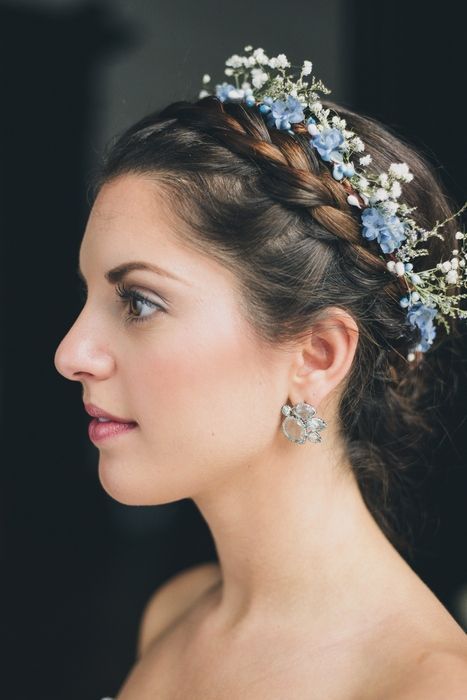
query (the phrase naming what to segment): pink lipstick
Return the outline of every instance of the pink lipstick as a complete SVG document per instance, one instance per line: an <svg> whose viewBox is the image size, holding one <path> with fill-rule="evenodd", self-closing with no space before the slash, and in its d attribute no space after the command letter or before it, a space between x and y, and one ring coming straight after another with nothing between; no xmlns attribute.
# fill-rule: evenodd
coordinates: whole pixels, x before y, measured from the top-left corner
<svg viewBox="0 0 467 700"><path fill-rule="evenodd" d="M86 412L94 418L89 424L88 433L91 441L96 442L111 438L123 433L127 432L137 427L137 423L130 419L117 417L90 403L84 404Z"/></svg>

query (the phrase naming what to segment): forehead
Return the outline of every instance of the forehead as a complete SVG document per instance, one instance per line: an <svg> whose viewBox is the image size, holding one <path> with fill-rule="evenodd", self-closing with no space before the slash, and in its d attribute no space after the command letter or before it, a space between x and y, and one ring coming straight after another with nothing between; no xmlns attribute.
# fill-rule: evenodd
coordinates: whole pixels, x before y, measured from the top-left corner
<svg viewBox="0 0 467 700"><path fill-rule="evenodd" d="M141 261L164 268L188 283L202 287L204 282L231 287L234 280L231 272L214 259L195 250L181 240L184 231L188 242L190 234L187 224L177 218L171 208L171 201L165 192L146 176L135 174L124 174L102 186L93 205L86 227L80 250L80 265L86 276L88 268L96 266L107 269L132 261Z"/></svg>

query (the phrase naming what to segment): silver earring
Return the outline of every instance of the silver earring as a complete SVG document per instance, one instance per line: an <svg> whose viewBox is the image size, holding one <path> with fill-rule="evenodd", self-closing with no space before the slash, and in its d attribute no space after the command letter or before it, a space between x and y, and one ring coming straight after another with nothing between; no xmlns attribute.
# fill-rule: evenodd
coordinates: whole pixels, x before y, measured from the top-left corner
<svg viewBox="0 0 467 700"><path fill-rule="evenodd" d="M282 423L282 430L285 436L291 441L298 444L304 444L307 440L316 443L322 441L320 431L328 426L325 420L316 416L316 409L311 405L305 402L300 402L294 406L284 404L281 409L281 412L285 417Z"/></svg>

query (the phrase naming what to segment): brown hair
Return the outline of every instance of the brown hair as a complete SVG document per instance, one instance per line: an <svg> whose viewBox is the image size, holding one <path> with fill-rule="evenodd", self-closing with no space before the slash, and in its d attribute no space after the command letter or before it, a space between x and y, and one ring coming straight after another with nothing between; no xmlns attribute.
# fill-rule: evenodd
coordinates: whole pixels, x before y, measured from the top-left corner
<svg viewBox="0 0 467 700"><path fill-rule="evenodd" d="M309 136L303 123L293 125L294 135L268 127L257 109L207 96L195 102L177 101L135 123L109 145L93 184L94 197L104 183L123 173L149 174L165 192L175 215L190 227L189 245L215 258L236 274L240 292L239 299L246 318L261 338L273 344L293 342L309 333L316 318L332 305L349 311L359 326L359 342L339 405L340 431L365 502L384 533L398 550L411 557L413 542L409 511L414 504L420 447L431 427L435 388L441 374L435 366L439 336L423 361L410 367L406 359L408 350L419 341L418 331L407 324L406 313L398 303L403 291L400 280L388 271L377 242L362 238L360 212L348 204L345 182L337 182L309 144ZM356 113L325 99L321 104L336 111L362 139L376 172L386 171L392 162L406 162L415 178L403 186L403 202L418 209L412 215L419 225L429 229L455 212L431 164L409 144L373 118ZM456 228L455 219L443 227L446 242L431 238L430 258L422 258L425 268L451 256Z"/></svg>

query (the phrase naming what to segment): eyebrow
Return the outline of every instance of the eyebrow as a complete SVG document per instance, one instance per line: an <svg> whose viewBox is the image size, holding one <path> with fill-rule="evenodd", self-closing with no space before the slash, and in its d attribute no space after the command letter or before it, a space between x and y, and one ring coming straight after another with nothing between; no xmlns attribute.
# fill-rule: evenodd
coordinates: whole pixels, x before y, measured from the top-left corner
<svg viewBox="0 0 467 700"><path fill-rule="evenodd" d="M107 271L104 276L109 283L114 284L119 282L130 272L136 270L143 270L150 271L186 284L189 283L174 274L164 269L157 265L149 263L137 261L123 263ZM80 279L85 283L85 278L78 263L77 273Z"/></svg>

